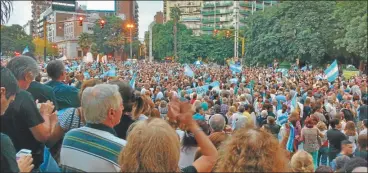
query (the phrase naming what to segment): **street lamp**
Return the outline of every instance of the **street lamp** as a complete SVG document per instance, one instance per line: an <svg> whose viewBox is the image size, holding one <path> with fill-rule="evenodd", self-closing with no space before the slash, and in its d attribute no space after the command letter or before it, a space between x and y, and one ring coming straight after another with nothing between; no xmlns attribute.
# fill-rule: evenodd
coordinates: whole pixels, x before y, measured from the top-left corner
<svg viewBox="0 0 368 173"><path fill-rule="evenodd" d="M127 27L129 28L130 34L130 59L132 59L132 28L134 28L134 25L132 24L128 24Z"/></svg>

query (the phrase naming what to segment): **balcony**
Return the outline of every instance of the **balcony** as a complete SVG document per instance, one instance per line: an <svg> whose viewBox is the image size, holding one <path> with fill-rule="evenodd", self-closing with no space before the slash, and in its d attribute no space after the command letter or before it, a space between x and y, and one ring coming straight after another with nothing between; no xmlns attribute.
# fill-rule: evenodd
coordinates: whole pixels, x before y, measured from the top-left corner
<svg viewBox="0 0 368 173"><path fill-rule="evenodd" d="M199 8L200 4L198 3L192 2L188 2L186 3L180 3L178 4L179 8L182 7L197 7L198 6Z"/></svg>
<svg viewBox="0 0 368 173"><path fill-rule="evenodd" d="M221 2L211 3L207 3L203 4L203 8L214 8L216 3L216 7L225 7L232 6L233 4L233 2L231 1L229 2Z"/></svg>
<svg viewBox="0 0 368 173"><path fill-rule="evenodd" d="M210 31L214 30L214 27L212 26L201 26L201 30L204 31ZM220 29L220 26L216 26L216 29Z"/></svg>
<svg viewBox="0 0 368 173"><path fill-rule="evenodd" d="M220 22L224 22L233 21L233 18L227 17L220 17Z"/></svg>
<svg viewBox="0 0 368 173"><path fill-rule="evenodd" d="M254 2L241 2L238 4L242 7L252 7L252 3Z"/></svg>
<svg viewBox="0 0 368 173"><path fill-rule="evenodd" d="M209 10L211 11L202 11L202 15L205 16L210 16L216 14L214 13L219 14L220 12L220 10L215 10L217 11L213 10Z"/></svg>
<svg viewBox="0 0 368 173"><path fill-rule="evenodd" d="M194 22L198 21L199 22L200 21L200 17L184 17L186 18L182 17L181 20L181 21L186 22Z"/></svg>
<svg viewBox="0 0 368 173"><path fill-rule="evenodd" d="M213 18L211 19L203 19L202 22L204 24L214 23L215 21L215 19ZM220 22L220 18L216 18L216 22Z"/></svg>

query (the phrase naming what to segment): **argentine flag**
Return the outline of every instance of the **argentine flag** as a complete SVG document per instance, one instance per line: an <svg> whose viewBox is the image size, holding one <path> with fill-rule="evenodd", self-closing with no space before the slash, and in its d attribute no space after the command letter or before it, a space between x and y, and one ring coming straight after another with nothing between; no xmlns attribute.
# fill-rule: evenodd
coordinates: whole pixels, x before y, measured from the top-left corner
<svg viewBox="0 0 368 173"><path fill-rule="evenodd" d="M339 74L337 62L335 59L334 61L324 72L328 81L328 82L332 82L336 80Z"/></svg>
<svg viewBox="0 0 368 173"><path fill-rule="evenodd" d="M135 81L137 74L138 73L134 73L132 77L132 78L129 83L132 88L135 89Z"/></svg>
<svg viewBox="0 0 368 173"><path fill-rule="evenodd" d="M230 69L234 74L234 72L237 73L241 73L242 71L242 66L237 65L233 64L231 66L230 64Z"/></svg>
<svg viewBox="0 0 368 173"><path fill-rule="evenodd" d="M29 50L28 46L27 45L26 47L23 51L22 54L24 54L30 51Z"/></svg>
<svg viewBox="0 0 368 173"><path fill-rule="evenodd" d="M190 67L186 64L184 68L184 73L185 75L190 77L194 77L194 73Z"/></svg>
<svg viewBox="0 0 368 173"><path fill-rule="evenodd" d="M297 109L298 104L297 103L297 93L295 93L291 101L291 107L290 105L291 109L290 108L291 112L290 113Z"/></svg>

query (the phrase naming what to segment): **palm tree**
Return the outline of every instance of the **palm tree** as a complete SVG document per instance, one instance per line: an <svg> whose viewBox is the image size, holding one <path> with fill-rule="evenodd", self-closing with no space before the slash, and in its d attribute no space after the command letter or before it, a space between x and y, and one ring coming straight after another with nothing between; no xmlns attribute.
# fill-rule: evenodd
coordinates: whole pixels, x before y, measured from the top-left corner
<svg viewBox="0 0 368 173"><path fill-rule="evenodd" d="M1 24L5 24L9 20L11 13L13 10L13 1L9 0L1 0Z"/></svg>
<svg viewBox="0 0 368 173"><path fill-rule="evenodd" d="M177 24L180 18L181 14L180 9L177 7L173 7L172 9L171 7L170 17L173 21L174 23L173 30L174 40L173 38L174 44L174 56L176 60L177 58Z"/></svg>
<svg viewBox="0 0 368 173"><path fill-rule="evenodd" d="M82 50L83 54L84 54L89 50L92 43L92 38L90 34L84 32L82 33L81 33L78 40L78 44Z"/></svg>

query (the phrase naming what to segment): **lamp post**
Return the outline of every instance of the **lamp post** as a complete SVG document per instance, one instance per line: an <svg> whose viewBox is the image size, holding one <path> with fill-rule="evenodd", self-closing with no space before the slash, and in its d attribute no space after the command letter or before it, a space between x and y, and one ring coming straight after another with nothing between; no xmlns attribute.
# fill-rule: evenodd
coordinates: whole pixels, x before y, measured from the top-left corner
<svg viewBox="0 0 368 173"><path fill-rule="evenodd" d="M135 26L132 24L128 24L127 27L129 28L130 34L130 59L132 59L132 28Z"/></svg>

